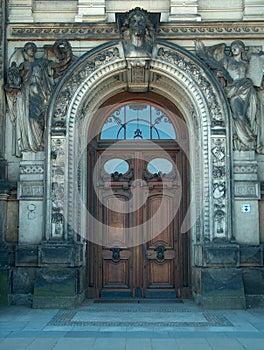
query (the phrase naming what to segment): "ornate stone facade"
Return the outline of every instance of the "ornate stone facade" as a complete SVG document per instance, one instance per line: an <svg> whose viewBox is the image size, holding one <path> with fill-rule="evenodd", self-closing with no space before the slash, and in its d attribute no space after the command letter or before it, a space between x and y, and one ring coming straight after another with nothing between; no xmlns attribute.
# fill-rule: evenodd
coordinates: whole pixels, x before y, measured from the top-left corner
<svg viewBox="0 0 264 350"><path fill-rule="evenodd" d="M6 103L2 107L6 133L7 161L9 172L9 189L15 181L19 206L18 224L19 234L15 246L10 244L9 248L15 259L7 264L17 280L10 279L5 296L11 302L32 303L33 307L74 306L85 298L87 267L85 248L90 234L87 227L90 217L84 204L89 196L87 173L89 166L87 145L92 142L94 124L101 122L94 119L94 115L106 101L121 93L140 94L151 93L171 101L185 121L189 133L188 160L190 167L190 204L182 229L191 245L186 248L191 257L192 297L199 303L209 306L216 304L221 307L224 297L226 305L243 308L247 302L261 303L264 294L259 289L255 294L244 292L250 289L250 268L254 266L256 278L261 279L263 275L263 249L264 235L258 222L263 209L260 187L264 180L263 127L263 49L264 27L261 22L196 22L199 15L199 2L194 6L183 9L177 1L170 1L170 15L165 22L160 20L165 16L138 8L117 12L116 23L105 23L110 7L96 7L96 1L91 5L95 10L92 18L84 4L74 18L77 23L18 23L14 19L17 15L15 6L9 9L9 22L2 36L9 65L1 68L6 77L2 83L5 89ZM24 274L30 274L24 293L15 289L22 267ZM3 226L2 243L9 244L8 233ZM8 192L0 201L7 205ZM193 21L187 23L181 20L187 17ZM53 292L47 297L46 288ZM61 283L66 287L62 294ZM99 18L105 22L95 23ZM181 9L178 15L174 9Z"/></svg>

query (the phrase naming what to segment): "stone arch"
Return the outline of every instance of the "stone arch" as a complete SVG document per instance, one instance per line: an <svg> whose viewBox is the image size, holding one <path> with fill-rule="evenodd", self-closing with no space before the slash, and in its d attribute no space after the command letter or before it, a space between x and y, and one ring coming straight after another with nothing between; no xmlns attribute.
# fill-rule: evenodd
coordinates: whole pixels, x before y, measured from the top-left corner
<svg viewBox="0 0 264 350"><path fill-rule="evenodd" d="M124 55L122 43L115 41L101 46L85 54L71 67L58 86L51 101L48 118L46 141L47 182L46 187L46 227L45 231L47 240L55 238L70 240L82 236L85 224L85 209L79 202L77 191L84 196L85 158L79 162L79 156L86 149L88 130L93 114L105 100L123 91L132 90L152 91L171 99L184 116L190 132L191 191L193 198L190 214L193 236L195 242L218 240L230 240L232 236L231 203L227 200L231 194L230 171L230 114L229 107L221 87L217 80L207 67L196 57L184 49L174 44L160 41L154 45L152 56L143 66L132 67ZM137 69L142 71L137 77Z"/></svg>

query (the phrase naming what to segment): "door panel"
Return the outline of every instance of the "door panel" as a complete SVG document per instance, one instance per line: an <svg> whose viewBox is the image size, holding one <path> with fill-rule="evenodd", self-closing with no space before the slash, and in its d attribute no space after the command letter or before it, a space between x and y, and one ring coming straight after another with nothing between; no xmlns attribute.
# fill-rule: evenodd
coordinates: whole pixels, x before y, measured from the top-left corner
<svg viewBox="0 0 264 350"><path fill-rule="evenodd" d="M104 254L103 259L103 267L102 271L103 277L103 283L102 288L129 288L129 263L128 259L121 259L119 262L113 261L111 257L107 259L107 258Z"/></svg>
<svg viewBox="0 0 264 350"><path fill-rule="evenodd" d="M127 193L124 193L123 189L117 186L113 192L106 189L99 189L99 198L101 202L99 205L99 217L104 224L102 235L102 246L100 255L101 265L100 275L102 278L101 283L99 283L100 289L106 294L115 291L125 292L126 291L130 293L132 289L130 272L131 266L132 252L130 246L130 240L127 229L130 224L130 216L128 210L128 203L129 199Z"/></svg>
<svg viewBox="0 0 264 350"><path fill-rule="evenodd" d="M167 190L162 190L162 194L160 193L161 189L157 190L150 190L151 194L148 199L147 206L147 219L152 218L147 227L147 234L151 236L151 239L145 243L146 247L145 261L146 271L146 284L145 282L146 295L148 289L152 289L152 295L155 288L160 298L163 291L167 293L169 288L173 294L176 288L176 262L177 254L174 242L174 238L178 231L175 218L172 214L174 205L175 197L173 194L174 190L170 189L169 194ZM156 235L157 231L162 233Z"/></svg>
<svg viewBox="0 0 264 350"><path fill-rule="evenodd" d="M102 244L97 246L93 244L91 256L96 257L95 261L90 261L91 266L95 264L95 280L93 285L97 296L134 297L181 297L182 280L180 263L188 266L188 252L182 250L180 235L180 224L184 214L182 210L183 204L182 188L186 188L182 174L187 172L180 169L182 163L179 149L165 153L170 162L175 165L171 171L167 163L169 174L156 173L148 171L148 164L154 159L160 159L165 155L138 149L134 151L128 150L121 151L97 151L97 177L96 214L99 222L104 224L97 230L102 236ZM104 164L112 164L109 160L119 158L125 160L127 165L125 174L117 172L106 174ZM183 195L186 202L187 195Z"/></svg>

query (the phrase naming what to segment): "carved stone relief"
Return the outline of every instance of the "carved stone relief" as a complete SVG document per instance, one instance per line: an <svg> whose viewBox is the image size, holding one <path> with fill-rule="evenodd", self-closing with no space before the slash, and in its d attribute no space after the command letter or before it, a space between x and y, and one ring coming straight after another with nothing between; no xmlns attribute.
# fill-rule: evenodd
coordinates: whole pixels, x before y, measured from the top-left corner
<svg viewBox="0 0 264 350"><path fill-rule="evenodd" d="M232 22L226 22L219 26L219 22L193 23L178 22L176 27L174 23L160 23L157 32L157 39L163 39L172 40L180 38L190 38L190 36L195 39L202 38L211 38L213 36L222 40L223 35L228 38L232 38L238 35L243 38L251 39L254 34L254 37L260 36L263 39L264 27L262 22L245 21L243 24ZM51 27L48 28L40 23L30 24L22 24L14 23L10 25L10 34L14 37L18 37L26 40L29 38L34 38L38 39L40 35L45 35L46 38L51 39L56 35L66 37L69 39L74 39L77 37L83 40L95 39L99 40L103 39L114 40L118 39L120 31L115 24L107 23L90 26L73 27L72 25L65 25L55 24Z"/></svg>
<svg viewBox="0 0 264 350"><path fill-rule="evenodd" d="M214 220L214 239L227 239L227 227L225 218L227 211L227 189L226 185L228 180L226 174L226 142L225 138L219 138L212 138L212 147L211 152L213 156L212 160L213 162L213 168L212 172L213 178L213 188L214 210L213 218Z"/></svg>
<svg viewBox="0 0 264 350"><path fill-rule="evenodd" d="M148 12L138 7L130 11L125 14L121 25L121 38L123 42L124 47L125 57L130 58L150 58L152 53L153 44L155 40L155 30L153 24L150 19Z"/></svg>

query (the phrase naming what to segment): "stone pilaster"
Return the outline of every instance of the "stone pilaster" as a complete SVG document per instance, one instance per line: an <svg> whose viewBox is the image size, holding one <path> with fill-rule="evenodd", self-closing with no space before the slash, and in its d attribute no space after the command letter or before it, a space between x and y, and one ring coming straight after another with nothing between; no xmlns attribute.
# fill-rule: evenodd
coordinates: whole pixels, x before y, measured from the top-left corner
<svg viewBox="0 0 264 350"><path fill-rule="evenodd" d="M20 180L18 184L19 214L19 244L37 244L41 242L43 237L43 201L44 189L43 185L44 169L44 153L42 152L34 153L28 152L23 154L23 157L20 163Z"/></svg>
<svg viewBox="0 0 264 350"><path fill-rule="evenodd" d="M234 226L236 234L235 240L241 244L258 245L260 241L259 234L259 211L260 189L260 184L258 180L258 165L256 160L254 151L235 151L234 154Z"/></svg>

